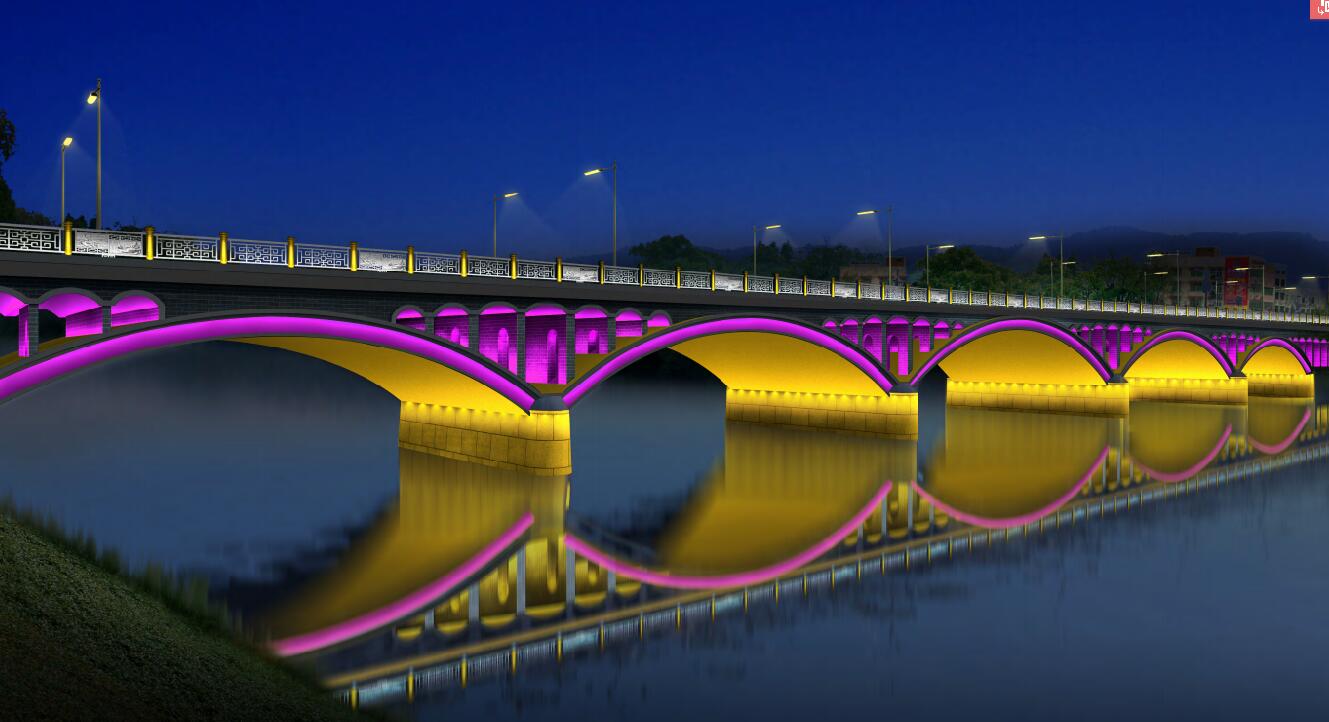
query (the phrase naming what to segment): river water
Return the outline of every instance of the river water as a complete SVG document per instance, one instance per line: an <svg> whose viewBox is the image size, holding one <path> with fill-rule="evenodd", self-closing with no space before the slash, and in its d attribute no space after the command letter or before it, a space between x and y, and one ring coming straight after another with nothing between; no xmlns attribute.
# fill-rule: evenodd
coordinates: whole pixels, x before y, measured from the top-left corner
<svg viewBox="0 0 1329 722"><path fill-rule="evenodd" d="M274 641L314 633L389 605L457 568L529 511L535 520L518 545L508 545L429 610L300 658L349 696L344 681L378 668L357 682L356 701L411 718L780 717L834 713L947 718L985 714L1041 719L1311 716L1329 707L1329 629L1319 621L1329 588L1329 502L1322 402L1254 399L1245 407L1136 402L1126 420L946 407L941 385L923 389L918 440L896 440L727 422L722 385L672 356L617 377L574 409L571 477L532 477L398 448L399 403L381 390L331 366L279 351L233 344L204 344L120 361L30 393L1 407L0 492L116 549L131 565L160 564L181 575L201 576L251 634ZM608 557L602 565L567 550L573 536ZM664 576L663 584L639 584L617 564ZM565 645L561 660L549 656L557 638ZM504 653L522 645L515 670Z"/></svg>

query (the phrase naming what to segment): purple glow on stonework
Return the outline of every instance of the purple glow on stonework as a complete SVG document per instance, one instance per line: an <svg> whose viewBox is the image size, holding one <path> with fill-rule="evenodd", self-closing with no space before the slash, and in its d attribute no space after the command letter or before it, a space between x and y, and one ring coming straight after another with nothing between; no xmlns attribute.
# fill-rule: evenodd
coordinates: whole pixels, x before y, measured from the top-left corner
<svg viewBox="0 0 1329 722"><path fill-rule="evenodd" d="M20 367L0 378L0 401L50 380L58 378L96 363L140 351L204 341L270 336L306 336L358 342L397 350L430 359L486 385L524 410L529 410L535 397L520 385L486 365L454 349L399 330L345 320L312 318L293 316L250 316L230 318L216 318L171 324L110 337L53 354L30 365Z"/></svg>
<svg viewBox="0 0 1329 722"><path fill-rule="evenodd" d="M1232 434L1232 426L1229 424L1216 445L1204 458L1186 469L1178 472L1163 472L1151 468L1132 456L1132 461L1147 475L1159 481L1166 483L1177 483L1187 480L1205 468L1216 459Z"/></svg>
<svg viewBox="0 0 1329 722"><path fill-rule="evenodd" d="M1312 418L1312 410L1309 408L1305 410L1303 417L1295 428L1284 440L1272 445L1267 445L1248 435L1248 439L1252 447L1264 454L1269 455L1274 455L1282 452L1289 448Z"/></svg>
<svg viewBox="0 0 1329 722"><path fill-rule="evenodd" d="M62 293L40 302L39 308L50 311L60 318L64 318L76 313L100 307L100 303L85 295L73 293Z"/></svg>
<svg viewBox="0 0 1329 722"><path fill-rule="evenodd" d="M662 328L670 326L672 323L670 317L664 312L657 311L650 316L647 322L647 328Z"/></svg>
<svg viewBox="0 0 1329 722"><path fill-rule="evenodd" d="M411 308L406 309L402 309L395 315L394 320L399 321L405 319L416 319L423 318L423 314L419 310Z"/></svg>
<svg viewBox="0 0 1329 722"><path fill-rule="evenodd" d="M577 319L607 318L607 314L604 310L596 308L584 307L576 311L574 316Z"/></svg>
<svg viewBox="0 0 1329 722"><path fill-rule="evenodd" d="M509 314L516 314L516 309L510 306L502 305L504 306L495 306L486 308L481 311L481 316Z"/></svg>
<svg viewBox="0 0 1329 722"><path fill-rule="evenodd" d="M459 566L433 582L388 605L337 624L312 632L271 642L272 649L281 656L290 656L318 650L346 641L384 627L414 613L441 598L465 580L481 572L498 555L518 540L533 523L533 515L527 511L519 521Z"/></svg>
<svg viewBox="0 0 1329 722"><path fill-rule="evenodd" d="M1260 343L1251 350L1251 353L1243 364L1243 368L1248 365L1251 359L1262 349L1273 346L1284 348L1290 352L1302 367L1305 373L1312 373L1312 368L1304 353L1299 349L1293 345L1282 339L1274 338L1270 338Z"/></svg>
<svg viewBox="0 0 1329 722"><path fill-rule="evenodd" d="M112 306L112 313L125 313L150 309L154 310L158 310L158 304L152 299L148 297L139 295L130 295L122 298L114 302Z"/></svg>
<svg viewBox="0 0 1329 722"><path fill-rule="evenodd" d="M554 316L565 316L566 312L563 308L555 306L546 306L537 306L527 310L524 316L531 317Z"/></svg>
<svg viewBox="0 0 1329 722"><path fill-rule="evenodd" d="M631 321L642 321L643 319L642 315L637 311L630 309L626 309L616 314L616 321L620 322Z"/></svg>
<svg viewBox="0 0 1329 722"><path fill-rule="evenodd" d="M733 332L765 332L797 338L834 352L860 369L882 389L889 392L893 384L867 356L838 338L794 322L764 318L728 318L697 323L668 329L626 348L622 353L608 358L564 393L564 403L570 406L591 389L624 367L646 355L681 342L705 336Z"/></svg>
<svg viewBox="0 0 1329 722"><path fill-rule="evenodd" d="M1041 509L1014 517L1003 519L994 519L967 513L945 503L927 492L915 482L912 486L919 496L928 501L936 507L957 520L977 527L989 529L1002 529L1016 527L1037 521L1051 514L1074 498L1090 480L1098 468L1108 458L1109 448L1105 446L1091 466L1069 491Z"/></svg>
<svg viewBox="0 0 1329 722"><path fill-rule="evenodd" d="M6 293L0 292L0 316L10 317L18 315L27 305L25 302L16 296Z"/></svg>
<svg viewBox="0 0 1329 722"><path fill-rule="evenodd" d="M1157 345L1170 340L1187 340L1201 347L1213 357L1228 376L1233 375L1233 368L1226 355L1209 340L1193 332L1179 329L1175 329L1152 336L1147 343L1138 349L1133 357L1122 371L1123 375L1150 349Z"/></svg>
<svg viewBox="0 0 1329 722"><path fill-rule="evenodd" d="M785 561L753 571L715 576L688 576L648 570L614 558L569 533L565 538L566 547L596 564L618 575L663 588L684 589L721 589L755 585L783 576L814 561L835 547L843 539L859 527L879 508L892 486L889 480L858 513L833 533L812 547Z"/></svg>
<svg viewBox="0 0 1329 722"><path fill-rule="evenodd" d="M465 308L453 307L445 307L439 309L436 314L436 317L441 317L468 316L468 312Z"/></svg>
<svg viewBox="0 0 1329 722"><path fill-rule="evenodd" d="M953 341L927 360L918 370L915 376L916 381L920 379L937 364L951 353L975 339L994 333L1011 330L1025 330L1043 333L1061 341L1084 358L1089 363L1105 382L1111 378L1111 373L1097 356L1073 335L1060 328L1043 322L1030 319L1004 319L970 327L967 333L956 337Z"/></svg>

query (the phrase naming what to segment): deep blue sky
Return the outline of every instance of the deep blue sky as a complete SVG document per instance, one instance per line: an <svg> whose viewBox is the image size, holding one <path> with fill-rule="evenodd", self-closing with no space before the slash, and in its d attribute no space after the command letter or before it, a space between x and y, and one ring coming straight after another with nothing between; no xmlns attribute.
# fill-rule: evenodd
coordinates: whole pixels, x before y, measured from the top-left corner
<svg viewBox="0 0 1329 722"><path fill-rule="evenodd" d="M793 241L869 243L876 232L853 211L894 203L898 243L934 240L1011 244L1032 232L1127 224L1158 230L1302 230L1329 239L1329 23L1309 23L1304 0L1172 2L984 2L775 3L435 3L416 9L381 3L327 4L303 13L272 4L173 3L129 12L130 4L25 3L7 9L0 100L19 130L19 151L3 170L22 206L58 213L58 140L68 132L77 137L69 158L70 209L93 209L94 114L82 99L98 75L106 82L105 195L106 218L183 232L316 241L481 250L489 245L491 194L517 189L500 220L500 252L577 255L609 245L608 179L581 178L584 168L620 161L620 245L680 232L707 246L749 243L752 223L782 223Z"/></svg>

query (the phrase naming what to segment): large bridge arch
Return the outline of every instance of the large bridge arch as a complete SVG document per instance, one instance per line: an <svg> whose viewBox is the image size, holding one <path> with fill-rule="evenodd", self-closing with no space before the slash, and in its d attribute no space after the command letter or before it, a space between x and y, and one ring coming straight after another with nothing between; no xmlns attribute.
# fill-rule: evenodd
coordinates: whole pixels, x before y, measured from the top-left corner
<svg viewBox="0 0 1329 722"><path fill-rule="evenodd" d="M954 381L969 382L1080 386L1107 384L1113 375L1094 350L1073 334L1056 325L1030 318L1008 317L978 323L964 329L948 343L937 350L922 363L913 377L916 383L938 366Z"/></svg>
<svg viewBox="0 0 1329 722"><path fill-rule="evenodd" d="M896 384L869 353L828 330L797 321L767 315L731 315L696 318L655 332L614 351L566 388L562 399L570 408L609 378L641 358L670 347L714 374L727 388L727 410L731 419L911 435L916 432L916 394L890 394Z"/></svg>
<svg viewBox="0 0 1329 722"><path fill-rule="evenodd" d="M1312 366L1302 349L1284 339L1268 338L1249 349L1237 371L1246 377L1249 395L1300 398L1313 398L1315 384Z"/></svg>
<svg viewBox="0 0 1329 722"><path fill-rule="evenodd" d="M1209 339L1195 332L1183 329L1169 329L1154 334L1121 363L1120 372L1130 386L1132 399L1147 399L1210 403L1245 403L1247 396L1246 380L1241 378L1224 352Z"/></svg>
<svg viewBox="0 0 1329 722"><path fill-rule="evenodd" d="M440 405L511 414L527 414L540 395L531 387L489 361L466 350L435 341L422 334L376 322L349 317L292 314L284 311L181 317L163 322L138 325L68 347L0 372L0 402L100 363L146 351L208 341L236 341L284 349L333 363L374 383L404 402Z"/></svg>

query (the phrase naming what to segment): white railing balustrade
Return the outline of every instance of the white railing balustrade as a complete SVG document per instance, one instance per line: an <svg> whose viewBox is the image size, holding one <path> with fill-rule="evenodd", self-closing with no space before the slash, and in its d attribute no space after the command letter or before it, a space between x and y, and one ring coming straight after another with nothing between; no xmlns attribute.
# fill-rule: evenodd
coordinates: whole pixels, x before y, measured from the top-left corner
<svg viewBox="0 0 1329 722"><path fill-rule="evenodd" d="M345 270L350 268L350 247L317 244L295 243L295 266L302 268L339 269Z"/></svg>
<svg viewBox="0 0 1329 722"><path fill-rule="evenodd" d="M287 245L281 242L235 239L228 239L228 263L282 266L287 264Z"/></svg>
<svg viewBox="0 0 1329 722"><path fill-rule="evenodd" d="M219 262L220 243L219 238L160 234L154 236L154 256L163 259L208 262Z"/></svg>
<svg viewBox="0 0 1329 722"><path fill-rule="evenodd" d="M147 258L150 250L153 259L328 269L469 276L526 280L649 286L659 288L797 295L914 303L944 303L1017 309L1050 309L1139 315L1328 324L1329 317L1301 312L1266 312L1235 308L1181 307L1133 302L1069 298L1001 292L886 285L879 281L834 281L786 277L543 261L528 259L382 249L359 249L349 246L237 239L226 239L224 260L222 237L156 233L151 236L137 231L57 228L16 224L0 224L0 251L108 257Z"/></svg>

